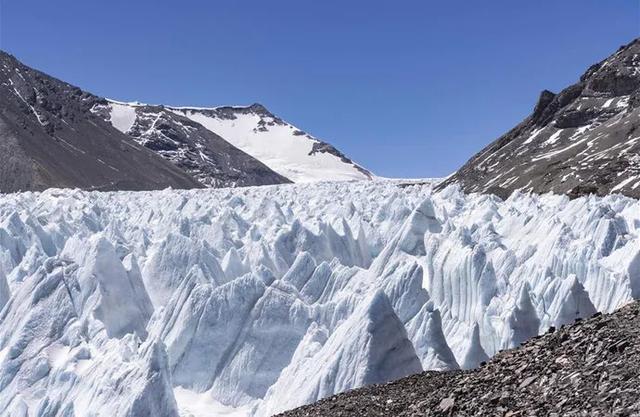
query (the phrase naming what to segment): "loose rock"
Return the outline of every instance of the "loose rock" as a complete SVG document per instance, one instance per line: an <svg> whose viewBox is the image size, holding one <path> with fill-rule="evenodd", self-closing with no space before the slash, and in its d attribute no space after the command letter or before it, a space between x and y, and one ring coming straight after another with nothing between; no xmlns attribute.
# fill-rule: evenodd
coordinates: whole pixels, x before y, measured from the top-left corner
<svg viewBox="0 0 640 417"><path fill-rule="evenodd" d="M383 385L374 385L351 391L283 414L288 417L310 417L336 415L340 412L345 416L512 416L640 416L640 301L630 304L611 314L595 315L590 319L557 329L553 332L525 343L521 347L499 353L483 367L467 371L439 372L426 372ZM561 340L572 341L562 345Z"/></svg>

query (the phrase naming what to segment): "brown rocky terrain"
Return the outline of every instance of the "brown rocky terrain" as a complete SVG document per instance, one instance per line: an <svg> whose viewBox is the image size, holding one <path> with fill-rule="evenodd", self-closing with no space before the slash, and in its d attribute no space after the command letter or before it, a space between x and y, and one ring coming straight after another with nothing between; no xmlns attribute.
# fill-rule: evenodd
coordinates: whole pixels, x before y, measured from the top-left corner
<svg viewBox="0 0 640 417"><path fill-rule="evenodd" d="M546 334L535 338L514 349L501 352L486 364L472 371L426 372L386 384L369 386L327 398L316 403L284 413L282 417L345 416L593 416L640 416L640 302L634 302L611 314L596 314L592 318L558 329L552 329Z"/></svg>

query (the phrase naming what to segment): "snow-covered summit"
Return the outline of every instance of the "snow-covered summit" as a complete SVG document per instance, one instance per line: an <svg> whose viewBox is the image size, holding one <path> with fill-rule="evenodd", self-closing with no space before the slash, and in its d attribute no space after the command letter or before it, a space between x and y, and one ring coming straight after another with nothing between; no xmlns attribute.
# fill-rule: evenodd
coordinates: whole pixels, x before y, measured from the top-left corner
<svg viewBox="0 0 640 417"><path fill-rule="evenodd" d="M231 144L220 136L201 125L162 106L110 101L103 100L92 106L92 112L102 117L116 128L130 137L138 144L154 152L183 170L207 187L230 187L287 183L291 181L275 172L261 162Z"/></svg>
<svg viewBox="0 0 640 417"><path fill-rule="evenodd" d="M149 143L145 137L158 130L158 118L171 118L170 113L182 121L177 123L183 127L184 135L188 140L196 127L222 139L234 147L256 159L281 176L296 183L338 180L365 180L374 177L370 172L354 162L333 146L314 137L279 118L267 110L263 105L257 104L246 106L223 106L207 108L148 105L136 102L126 103L108 99L108 104L95 110L120 131L136 138L138 142ZM184 152L178 151L173 159L181 159ZM210 139L200 141L204 147ZM183 119L188 119L192 123L187 123ZM151 123L144 123L147 118ZM176 137L169 137L175 141ZM201 162L206 165L207 160Z"/></svg>

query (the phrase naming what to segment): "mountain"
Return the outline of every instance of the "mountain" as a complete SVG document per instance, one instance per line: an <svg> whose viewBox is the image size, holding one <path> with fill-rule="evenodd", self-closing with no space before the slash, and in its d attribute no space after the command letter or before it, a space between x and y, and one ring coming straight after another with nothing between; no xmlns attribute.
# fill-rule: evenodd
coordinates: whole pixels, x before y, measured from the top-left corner
<svg viewBox="0 0 640 417"><path fill-rule="evenodd" d="M162 114L163 119L174 118L181 129L176 129L171 133L190 136L195 128L200 132L208 131L208 136L220 137L232 145L262 162L281 176L297 183L330 180L366 180L372 178L372 174L352 161L330 144L321 141L302 131L271 113L262 105L256 104L246 107L232 107L198 108L142 105L138 103L125 103L111 102L109 106L111 111L106 118L122 131L134 137L141 143L148 143L148 129L158 114ZM165 155L165 151L162 147L176 139L162 140L163 145L156 146L152 140L151 147ZM195 139L195 143L207 143L199 139Z"/></svg>
<svg viewBox="0 0 640 417"><path fill-rule="evenodd" d="M194 121L219 134L235 146L262 161L273 170L297 183L325 180L367 180L373 177L370 172L357 164L331 145L316 138L275 116L261 105L255 104L248 107L220 107L212 109L182 108L172 108L175 112L182 114Z"/></svg>
<svg viewBox="0 0 640 417"><path fill-rule="evenodd" d="M583 415L594 416L619 416L640 414L640 388L637 383L640 376L640 302L634 302L611 314L601 315L552 331L515 349L502 352L485 365L471 372L424 373L405 378L389 384L372 386L331 397L312 405L284 413L283 417L309 417L339 415L347 417L366 416L441 416L534 415L557 416Z"/></svg>
<svg viewBox="0 0 640 417"><path fill-rule="evenodd" d="M23 65L12 56L0 51L0 192L11 192L21 190L40 190L51 187L75 187L104 190L127 189L132 190L147 189L200 187L199 183L174 165L165 161L152 152L132 142L129 138L89 111L98 98L75 87Z"/></svg>
<svg viewBox="0 0 640 417"><path fill-rule="evenodd" d="M0 415L61 417L214 416L267 416L368 384L384 382L424 370L452 371L477 367L480 363L535 336L600 312L612 312L640 296L640 201L620 195L569 197L515 192L506 202L493 195L465 194L456 185L437 192L432 183L398 187L398 181L378 180L235 188L111 193L50 189L40 193L9 193L0 200ZM614 346L600 339L571 346L599 359ZM592 372L556 380L562 387L603 376L598 367ZM520 387L521 382L506 372L491 376L493 386ZM604 395L614 400L616 386L602 385ZM624 381L623 362L609 380ZM552 386L536 380L531 387ZM527 350L528 359L543 357ZM464 389L452 393L462 401ZM420 391L404 391L405 398Z"/></svg>
<svg viewBox="0 0 640 417"><path fill-rule="evenodd" d="M279 184L292 182L275 172L258 160L237 148L221 137L197 123L162 106L142 105L130 105L113 101L101 100L91 107L92 112L112 124L115 128L131 137L138 144L151 150L180 168L207 187L226 187Z"/></svg>
<svg viewBox="0 0 640 417"><path fill-rule="evenodd" d="M614 192L638 198L640 194L640 87L640 39L636 39L606 59L590 67L580 78L579 82L555 94L549 91L543 91L531 115L518 125L474 156L461 168L442 184L441 189L452 183L459 183L466 192L490 192L505 197L517 189L539 193L554 192L575 197L591 193L601 195Z"/></svg>
<svg viewBox="0 0 640 417"><path fill-rule="evenodd" d="M181 108L133 103L123 103L99 97L26 66L7 53L0 51L0 181L0 192L46 189L50 187L107 190L142 190L166 188L231 187L331 180L351 180L372 179L371 173L353 162L334 147L316 139L280 119L258 104L247 107L221 107L209 109Z"/></svg>

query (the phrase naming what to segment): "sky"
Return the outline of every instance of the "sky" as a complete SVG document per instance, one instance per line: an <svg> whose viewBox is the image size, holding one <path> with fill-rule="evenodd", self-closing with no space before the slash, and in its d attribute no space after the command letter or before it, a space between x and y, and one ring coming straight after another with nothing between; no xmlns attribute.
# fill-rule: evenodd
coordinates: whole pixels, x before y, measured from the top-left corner
<svg viewBox="0 0 640 417"><path fill-rule="evenodd" d="M588 67L640 35L640 0L497 0L485 1L371 0L173 1L149 0L69 1L0 0L0 48L17 56L22 62L101 96L126 101L189 106L241 105L260 102L283 119L328 142L380 176L412 178L448 175L478 151L529 115L542 89L557 91L575 82Z"/></svg>

